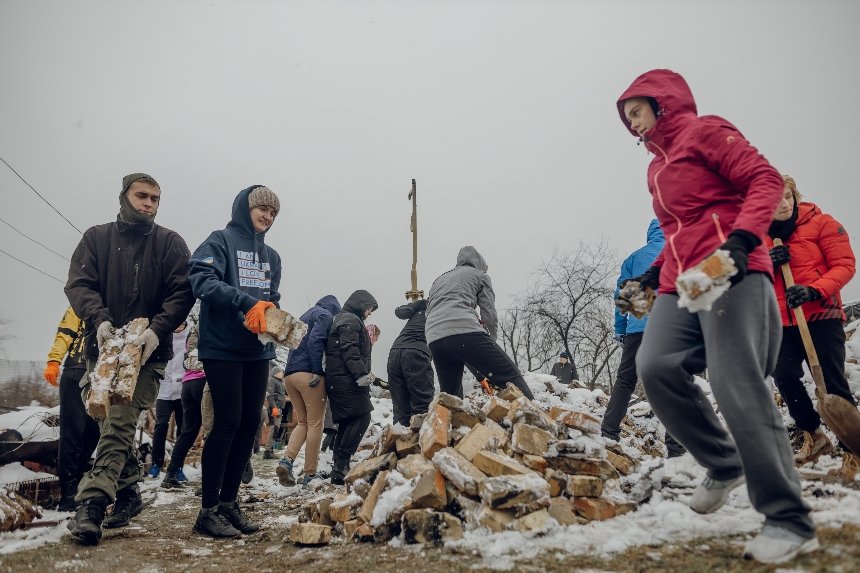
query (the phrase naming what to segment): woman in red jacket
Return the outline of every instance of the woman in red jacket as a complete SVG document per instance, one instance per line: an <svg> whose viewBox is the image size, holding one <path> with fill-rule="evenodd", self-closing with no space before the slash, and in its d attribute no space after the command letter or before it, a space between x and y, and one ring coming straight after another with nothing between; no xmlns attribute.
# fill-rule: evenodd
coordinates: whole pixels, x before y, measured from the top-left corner
<svg viewBox="0 0 860 573"><path fill-rule="evenodd" d="M746 482L752 505L767 518L760 534L745 547L745 555L763 562L781 562L819 547L793 462L790 443L766 379L775 365L780 341L779 313L772 286L772 264L762 242L782 193L782 177L730 122L715 116L698 116L693 94L681 76L669 70L653 70L637 78L618 100L617 107L623 123L655 156L649 167L647 180L655 212L666 237L664 249L647 272L636 279L644 287L659 288L637 358L637 371L654 410L667 429L707 470L707 478L696 488L689 506L700 514L716 511L725 503L732 489ZM720 250L728 252L736 271L731 278L732 287L714 302L712 311L691 312L678 306L677 276ZM728 433L692 377L706 369Z"/></svg>
<svg viewBox="0 0 860 573"><path fill-rule="evenodd" d="M843 323L845 318L839 293L855 274L855 259L846 230L834 219L812 203L801 202L794 179L784 175L784 194L768 233L767 241L775 273L775 289L782 317L783 335L774 380L798 428L804 430L804 442L794 460L801 465L829 451L833 447L821 426L821 421L801 380L803 374L802 363L806 355L792 309L801 307L808 323L811 336L821 365L828 394L838 395L855 404L845 376L845 338ZM845 451L842 473L852 479L857 470L857 458ZM789 263L795 283L787 289L779 267L785 263ZM773 246L775 237L784 241L782 246Z"/></svg>

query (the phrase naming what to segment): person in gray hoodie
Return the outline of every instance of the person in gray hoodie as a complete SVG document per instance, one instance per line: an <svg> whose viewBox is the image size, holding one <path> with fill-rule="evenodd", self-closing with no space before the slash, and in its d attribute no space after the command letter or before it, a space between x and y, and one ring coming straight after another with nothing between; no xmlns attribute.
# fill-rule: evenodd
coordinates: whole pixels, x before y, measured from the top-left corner
<svg viewBox="0 0 860 573"><path fill-rule="evenodd" d="M462 381L464 366L468 364L487 375L489 382L500 389L511 382L529 398L534 398L515 364L495 341L497 336L498 324L494 293L485 260L473 246L465 246L459 252L456 266L436 279L429 291L425 332L442 392L463 397ZM476 307L480 309L480 318L476 311Z"/></svg>

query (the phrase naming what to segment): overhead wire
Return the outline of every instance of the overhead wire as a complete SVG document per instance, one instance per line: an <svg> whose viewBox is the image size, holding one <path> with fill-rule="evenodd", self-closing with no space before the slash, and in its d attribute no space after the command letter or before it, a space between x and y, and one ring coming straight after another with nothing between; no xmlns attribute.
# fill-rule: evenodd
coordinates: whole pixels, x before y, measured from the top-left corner
<svg viewBox="0 0 860 573"><path fill-rule="evenodd" d="M0 218L0 221L24 237L65 260L70 262L69 258L57 252L35 239L34 239L18 229L4 219Z"/></svg>
<svg viewBox="0 0 860 573"><path fill-rule="evenodd" d="M64 281L39 269L20 259L0 248L0 253L4 254L24 265L60 283L61 284L65 284L66 281Z"/></svg>
<svg viewBox="0 0 860 573"><path fill-rule="evenodd" d="M0 155L0 160L23 182L38 196L58 214L62 218L74 228L79 234L83 235L83 232L78 228L55 207L44 197L28 182Z"/></svg>

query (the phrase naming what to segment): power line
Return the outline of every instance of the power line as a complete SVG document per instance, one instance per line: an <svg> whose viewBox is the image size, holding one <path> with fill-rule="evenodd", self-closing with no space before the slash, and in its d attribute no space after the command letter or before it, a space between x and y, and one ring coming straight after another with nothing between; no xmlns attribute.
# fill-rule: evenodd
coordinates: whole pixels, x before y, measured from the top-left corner
<svg viewBox="0 0 860 573"><path fill-rule="evenodd" d="M71 262L69 258L53 250L42 243L30 237L0 217L0 222L5 224L18 233L26 238L67 261Z"/></svg>
<svg viewBox="0 0 860 573"><path fill-rule="evenodd" d="M60 280L60 279L41 270L18 258L12 255L4 250L0 249L0 253L2 253L32 269L60 283L61 284L65 284L65 281Z"/></svg>
<svg viewBox="0 0 860 573"><path fill-rule="evenodd" d="M84 234L77 227L58 210L46 199L29 183L0 155L0 160L23 182L59 215L67 222L77 231L81 234Z"/></svg>

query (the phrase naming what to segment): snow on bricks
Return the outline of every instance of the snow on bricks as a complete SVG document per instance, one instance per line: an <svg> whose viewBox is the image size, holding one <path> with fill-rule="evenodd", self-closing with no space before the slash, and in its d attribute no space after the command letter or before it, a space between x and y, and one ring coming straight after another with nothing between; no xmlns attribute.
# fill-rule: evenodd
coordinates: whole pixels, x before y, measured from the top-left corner
<svg viewBox="0 0 860 573"><path fill-rule="evenodd" d="M548 410L518 394L518 390L510 386L495 396L478 395L462 399L442 393L433 400L426 416L413 418L408 429L398 424L374 431L375 443L368 445L372 456L356 465L346 478L347 492L306 506L305 514L308 525L333 526L330 531L354 541L385 542L399 535L404 542L441 544L462 537L464 531L482 527L494 531L544 532L553 528L607 519L636 508L648 496L627 497L622 478L639 468L635 454L612 444L613 450L608 449L591 414L557 407ZM325 538L325 529L307 529L307 533L298 531L303 543Z"/></svg>
<svg viewBox="0 0 860 573"><path fill-rule="evenodd" d="M112 337L105 341L100 352L94 371L90 373L90 387L86 402L87 413L93 418L100 419L106 418L111 404L130 404L133 395L141 365L141 347L133 343L145 331L149 324L147 318L136 318L121 328L115 329Z"/></svg>
<svg viewBox="0 0 860 573"><path fill-rule="evenodd" d="M287 312L281 309L274 307L270 307L265 310L266 327L266 331L258 335L263 343L270 342L284 346L290 349L294 349L298 347L302 339L307 332L308 328L307 324L297 319Z"/></svg>

